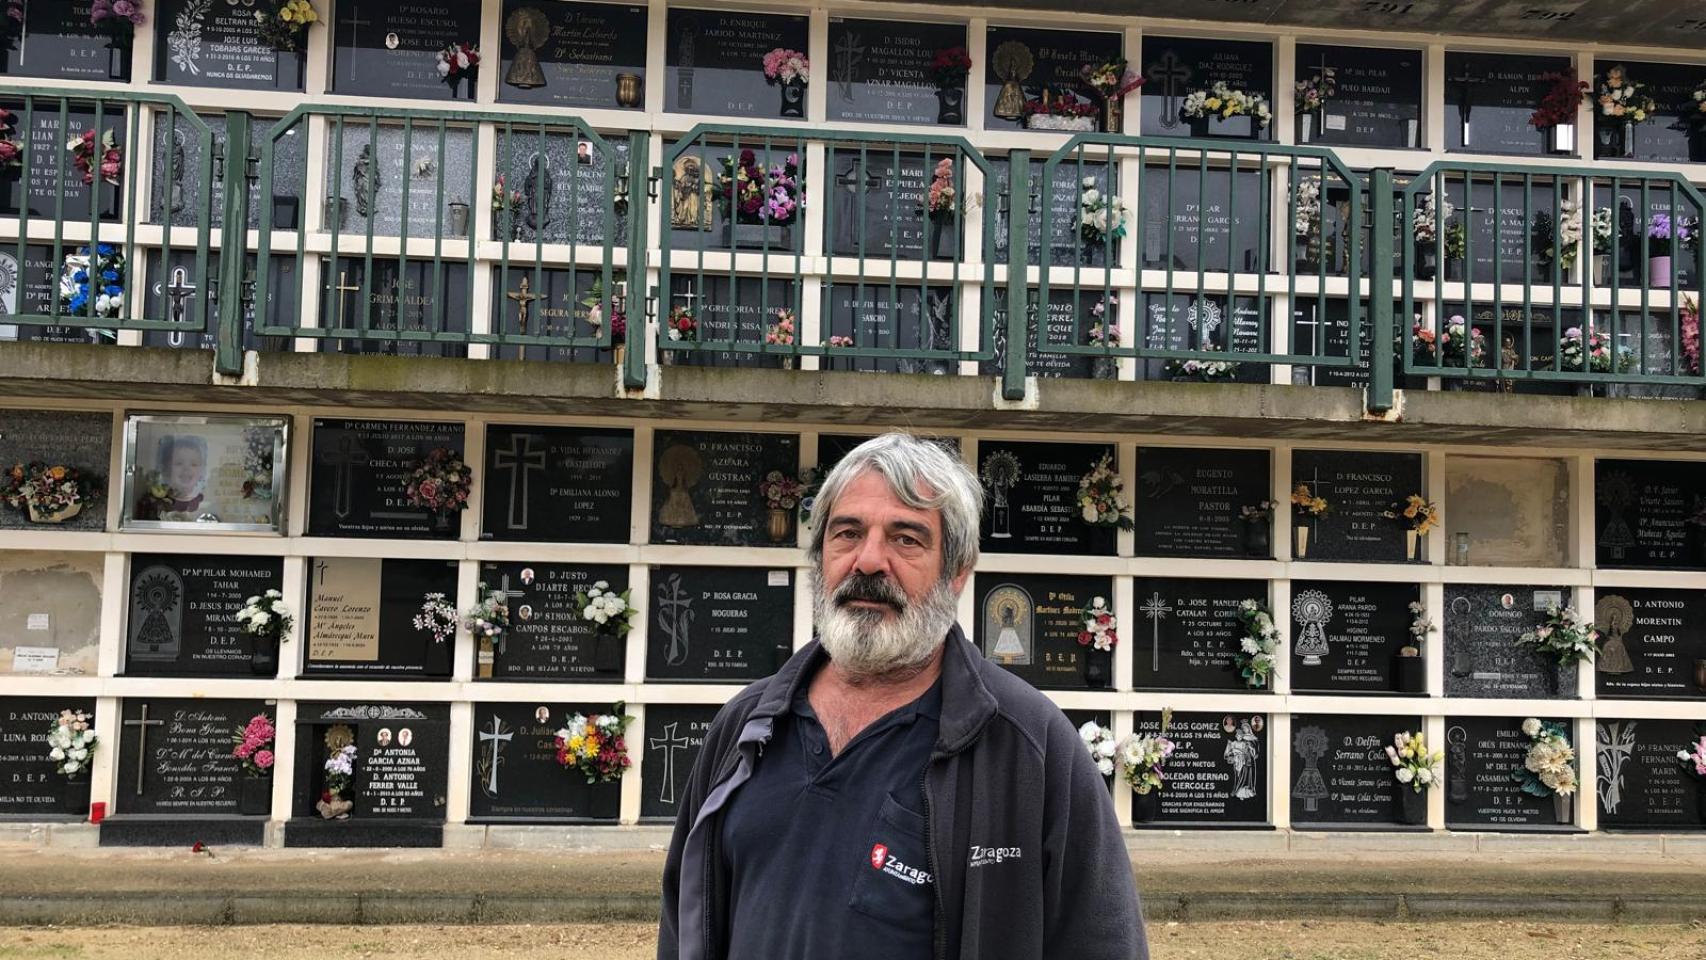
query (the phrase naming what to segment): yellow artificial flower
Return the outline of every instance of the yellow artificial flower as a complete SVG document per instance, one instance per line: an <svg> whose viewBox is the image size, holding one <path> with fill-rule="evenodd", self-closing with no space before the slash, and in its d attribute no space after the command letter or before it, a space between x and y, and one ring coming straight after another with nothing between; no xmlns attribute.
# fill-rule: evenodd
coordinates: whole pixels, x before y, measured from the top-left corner
<svg viewBox="0 0 1706 960"><path fill-rule="evenodd" d="M1206 98L1204 105L1211 110L1219 110L1223 104L1219 97L1210 97Z"/></svg>

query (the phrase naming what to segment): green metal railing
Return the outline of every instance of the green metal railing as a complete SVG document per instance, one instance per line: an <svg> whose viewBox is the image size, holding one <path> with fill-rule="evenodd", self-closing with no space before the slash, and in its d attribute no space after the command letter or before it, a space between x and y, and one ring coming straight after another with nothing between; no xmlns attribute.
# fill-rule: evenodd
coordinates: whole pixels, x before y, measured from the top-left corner
<svg viewBox="0 0 1706 960"><path fill-rule="evenodd" d="M1403 372L1472 381L1556 381L1698 386L1706 382L1700 369L1697 318L1689 319L1706 277L1706 245L1697 240L1706 200L1695 186L1676 174L1617 173L1590 167L1518 167L1480 163L1440 162L1431 166L1403 189L1399 228L1415 240L1402 246L1402 315L1413 319L1400 330ZM1417 288L1431 288L1434 317L1420 317Z"/></svg>
<svg viewBox="0 0 1706 960"><path fill-rule="evenodd" d="M665 144L654 165L649 132L607 137L574 116L308 105L271 120L236 111L199 117L175 97L18 87L0 92L17 164L0 170L0 255L17 267L16 295L0 324L141 333L142 342L212 346L220 373L240 372L244 350L317 349L620 364L623 385L645 386L649 362L910 373L977 373L1001 378L1004 396L1022 398L1030 377L1120 377L1268 381L1277 364L1367 385L1370 409L1389 409L1397 376L1470 383L1702 385L1697 305L1706 276L1702 190L1676 174L1443 161L1406 180L1387 170L1353 172L1330 150L1255 142L1080 134L1046 154L987 155L956 135L820 131L706 123ZM88 184L65 142L85 131L111 141L118 163L96 148Z"/></svg>
<svg viewBox="0 0 1706 960"><path fill-rule="evenodd" d="M920 135L840 133L830 135L784 134L761 128L703 123L665 148L658 174L666 200L659 212L661 257L656 304L656 348L661 361L790 366L800 357L815 355L826 369L884 369L897 372L952 372L958 362L991 359L990 319L995 279L995 224L980 208L993 167L962 138ZM807 204L822 204L821 237L806 237ZM816 286L818 329L805 329L807 286ZM973 288L980 294L976 312L967 307Z"/></svg>
<svg viewBox="0 0 1706 960"><path fill-rule="evenodd" d="M0 134L12 159L0 165L0 251L11 260L14 306L2 320L27 327L75 327L87 330L200 331L206 326L207 297L196 296L193 286L156 282L166 266L188 255L194 278L206 277L210 251L211 175L183 184L179 153L169 150L152 159L154 130L183 130L201 157L214 164L224 156L208 125L176 97L141 94L108 95L33 87L10 87L0 91L0 107L7 112ZM173 206L189 208L182 229L157 228L160 210L138 211L147 201L144 186L149 180L175 188L166 191ZM74 152L69 142L86 135L88 147Z"/></svg>
<svg viewBox="0 0 1706 960"><path fill-rule="evenodd" d="M1065 245L1052 236L1037 245L1037 302L1052 313L1063 294L1070 323L1057 337L1034 332L1040 353L1093 357L1106 376L1117 357L1166 362L1159 374L1175 379L1234 379L1240 364L1308 363L1315 366L1348 367L1363 365L1361 296L1348 296L1348 351L1336 357L1298 349L1288 334L1271 329L1277 297L1290 304L1313 298L1319 315L1336 287L1339 298L1362 292L1363 193L1361 180L1328 150L1254 142L1214 142L1173 138L1079 134L1044 160L1029 196L1054 218L1053 235L1065 219ZM1343 271L1332 270L1323 250L1322 201L1333 195L1344 196ZM1032 278L1010 272L1008 303L1022 302ZM1121 328L1136 328L1128 341Z"/></svg>

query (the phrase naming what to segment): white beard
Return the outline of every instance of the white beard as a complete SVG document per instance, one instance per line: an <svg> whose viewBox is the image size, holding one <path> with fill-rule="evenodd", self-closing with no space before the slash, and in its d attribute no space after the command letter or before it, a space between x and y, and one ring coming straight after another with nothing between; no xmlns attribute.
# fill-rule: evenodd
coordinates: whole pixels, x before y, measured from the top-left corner
<svg viewBox="0 0 1706 960"><path fill-rule="evenodd" d="M898 616L882 610L838 605L825 588L820 573L813 572L813 609L819 642L836 666L851 678L866 680L913 674L933 657L956 618L958 600L947 581L938 581L921 600L908 600Z"/></svg>

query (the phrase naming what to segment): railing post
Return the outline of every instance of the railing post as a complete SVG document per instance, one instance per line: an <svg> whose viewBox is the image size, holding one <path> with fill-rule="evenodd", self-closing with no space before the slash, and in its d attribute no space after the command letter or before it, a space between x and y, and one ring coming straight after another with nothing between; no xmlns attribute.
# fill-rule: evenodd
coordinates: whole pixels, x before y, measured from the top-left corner
<svg viewBox="0 0 1706 960"><path fill-rule="evenodd" d="M1369 179L1370 207L1370 307L1368 320L1370 327L1370 380L1366 403L1369 412L1384 413L1392 409L1394 389L1393 360L1394 322L1393 299L1394 211L1393 202L1394 191L1393 174L1391 168L1377 168L1371 171Z"/></svg>
<svg viewBox="0 0 1706 960"><path fill-rule="evenodd" d="M624 387L632 389L644 388L648 380L645 361L647 341L646 292L649 288L649 219L656 194L650 175L649 153L650 135L646 130L630 133L627 176L628 190L628 219L626 287L630 295L626 306L641 305L637 327L633 314L629 316L625 333L626 350L621 375Z"/></svg>
<svg viewBox="0 0 1706 960"><path fill-rule="evenodd" d="M1002 395L1009 400L1024 399L1027 367L1028 278L1027 274L1028 220L1031 207L1030 188L1030 150L1013 150L1009 156L1009 187L1007 201L1008 229L1006 356L1003 371Z"/></svg>
<svg viewBox="0 0 1706 960"><path fill-rule="evenodd" d="M244 278L246 274L247 227L252 116L239 110L227 113L227 135L224 149L222 235L218 274L220 293L215 358L216 373L228 376L241 375L243 356ZM257 289L256 298L265 296L265 291Z"/></svg>

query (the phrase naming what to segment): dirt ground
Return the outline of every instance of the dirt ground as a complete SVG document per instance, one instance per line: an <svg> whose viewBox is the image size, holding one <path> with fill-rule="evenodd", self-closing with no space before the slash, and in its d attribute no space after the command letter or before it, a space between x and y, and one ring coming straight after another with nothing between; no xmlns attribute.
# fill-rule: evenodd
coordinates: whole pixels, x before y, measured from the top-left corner
<svg viewBox="0 0 1706 960"><path fill-rule="evenodd" d="M0 960L179 960L184 957L243 958L250 960L324 960L329 957L381 960L536 960L540 957L648 960L654 955L653 927L639 924L583 925L550 926L263 926L207 928L0 928ZM1154 960L1412 960L1417 956L1448 956L1459 960L1587 960L1706 960L1706 927L1699 925L1600 925L1544 923L1462 922L1421 924L1297 921L1293 922L1165 923L1151 927Z"/></svg>

